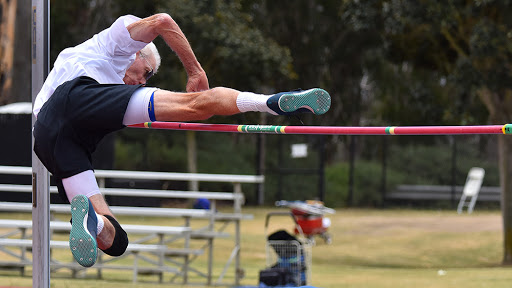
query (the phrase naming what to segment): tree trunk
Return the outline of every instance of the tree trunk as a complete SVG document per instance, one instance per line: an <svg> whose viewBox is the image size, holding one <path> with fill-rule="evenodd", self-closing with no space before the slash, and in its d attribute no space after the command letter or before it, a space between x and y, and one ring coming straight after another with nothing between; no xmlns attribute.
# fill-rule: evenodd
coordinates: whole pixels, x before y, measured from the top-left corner
<svg viewBox="0 0 512 288"><path fill-rule="evenodd" d="M196 135L195 131L186 131L187 143L187 157L188 169L188 173L197 173L197 152ZM191 182L190 180L188 187L190 191L198 191L199 189L199 182L196 180L192 180Z"/></svg>
<svg viewBox="0 0 512 288"><path fill-rule="evenodd" d="M31 82L20 79L27 79L27 75L31 75L32 64L31 59L31 39L31 25L32 21L31 16L31 9L26 9L32 5L30 0L17 0L16 19L14 46L13 64L11 94L9 102L32 102L31 85L26 84Z"/></svg>
<svg viewBox="0 0 512 288"><path fill-rule="evenodd" d="M500 179L501 191L501 205L503 222L504 242L504 250L503 265L512 265L512 169L510 169L512 161L512 137L509 135L499 136L498 142L499 150Z"/></svg>
<svg viewBox="0 0 512 288"><path fill-rule="evenodd" d="M15 0L0 0L0 41L0 105L10 103L10 98L12 82L14 46L15 34L16 11L17 1Z"/></svg>
<svg viewBox="0 0 512 288"><path fill-rule="evenodd" d="M512 172L511 168L512 160L512 137L509 135L500 135L498 141L498 151L500 176L501 196L501 205L503 224L503 242L504 248L503 265L512 265ZM479 97L486 106L489 112L491 122L494 124L507 124L512 118L512 90L501 91L501 93L491 91L485 87L477 91Z"/></svg>

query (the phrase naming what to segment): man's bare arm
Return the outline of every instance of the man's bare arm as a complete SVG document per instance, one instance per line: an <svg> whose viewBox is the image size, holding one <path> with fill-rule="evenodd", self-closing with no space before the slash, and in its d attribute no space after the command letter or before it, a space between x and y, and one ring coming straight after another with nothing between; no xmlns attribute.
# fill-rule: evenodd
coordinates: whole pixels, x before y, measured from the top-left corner
<svg viewBox="0 0 512 288"><path fill-rule="evenodd" d="M208 89L208 83L205 72L196 57L186 37L177 24L169 14L161 13L140 20L129 25L127 28L132 39L148 43L154 40L157 36L161 36L170 48L176 53L183 65L189 77L189 82L187 85L187 90L198 91Z"/></svg>

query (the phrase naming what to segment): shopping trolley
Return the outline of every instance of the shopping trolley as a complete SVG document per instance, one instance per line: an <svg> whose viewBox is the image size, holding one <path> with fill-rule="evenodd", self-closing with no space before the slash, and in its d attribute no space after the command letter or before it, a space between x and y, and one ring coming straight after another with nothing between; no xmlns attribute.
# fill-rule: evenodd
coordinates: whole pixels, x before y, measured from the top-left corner
<svg viewBox="0 0 512 288"><path fill-rule="evenodd" d="M305 237L293 214L289 212L272 212L267 214L265 224L265 235L267 235L266 252L266 269L260 272L260 287L294 287L308 285L311 280L311 245L309 239ZM297 237L289 233L285 230L278 230L269 235L268 229L270 218L274 216L287 216L294 220L295 225L299 231Z"/></svg>

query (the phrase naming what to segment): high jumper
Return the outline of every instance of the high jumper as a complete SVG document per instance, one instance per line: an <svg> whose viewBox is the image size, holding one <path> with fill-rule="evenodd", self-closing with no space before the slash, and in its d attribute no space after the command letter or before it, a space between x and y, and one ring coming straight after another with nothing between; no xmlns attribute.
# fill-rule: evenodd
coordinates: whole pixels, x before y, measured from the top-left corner
<svg viewBox="0 0 512 288"><path fill-rule="evenodd" d="M70 249L76 261L86 268L96 263L97 248L112 256L122 255L128 244L128 237L112 213L100 192L94 175L91 156L99 142L107 134L133 124L156 121L180 121L203 120L215 115L230 115L251 111L265 112L275 115L293 115L297 113L311 113L322 115L330 109L331 101L329 93L319 88L265 95L239 91L223 87L210 88L206 74L182 31L170 15L163 13L142 19L129 15L118 18L112 25L81 44L64 50L58 56L34 103L33 112L37 119L34 126L34 150L40 160L56 179L60 197L71 202L72 216L72 228L70 234ZM148 79L158 71L161 62L160 55L152 41L159 35L180 59L188 76L185 94L146 86Z"/></svg>

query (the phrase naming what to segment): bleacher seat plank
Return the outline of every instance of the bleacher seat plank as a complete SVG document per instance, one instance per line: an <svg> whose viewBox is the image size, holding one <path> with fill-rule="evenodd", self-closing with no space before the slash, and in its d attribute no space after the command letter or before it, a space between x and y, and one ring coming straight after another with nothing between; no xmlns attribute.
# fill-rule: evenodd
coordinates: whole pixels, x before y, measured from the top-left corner
<svg viewBox="0 0 512 288"><path fill-rule="evenodd" d="M264 184L264 175L253 175L186 173L141 171L103 170L94 170L102 194L119 197L138 197L196 199L204 198L211 201L211 210L155 207L130 207L110 206L111 210L115 215L124 216L175 218L184 218L184 225L177 227L123 224L123 227L128 234L146 234L129 245L127 251L134 256L134 265L119 265L110 261L101 262L101 258L94 267L98 269L98 276L101 277L101 269L126 269L135 271L133 281L136 282L136 275L142 271L152 274L158 273L162 282L163 272L170 271L183 278L183 283L187 283L188 279L187 273L191 272L207 279L207 283L212 283L213 248L214 238L231 236L223 231L230 222L235 224L234 246L231 254L237 259L231 258L225 263L224 272L232 262L236 264L235 271L239 271L240 231L240 220L253 219L253 215L242 214L241 207L245 200L241 183ZM112 179L172 181L223 182L233 184L233 192L192 191L116 188L106 187L106 179ZM17 264L0 262L0 267L20 267L23 272L24 267L31 264L29 259L24 259L24 252L30 252L32 243L28 230L32 228L32 221L24 220L0 219L0 229L13 229L4 234L0 240L0 248L12 256L17 254L15 249L6 250L7 246L21 249ZM32 212L32 203L0 202L0 212ZM0 174L23 175L32 176L32 167L0 166ZM32 185L10 184L0 183L0 192L9 192L32 193ZM189 265L196 258L191 256L200 255L208 251L207 268L206 273L194 268ZM85 269L76 263L65 263L58 261L52 264L52 271L61 268L71 268L73 273ZM53 232L70 231L71 225L65 221L51 221L50 228ZM65 204L50 204L51 214L70 214L70 206ZM233 201L233 212L217 212L217 201ZM174 263L180 264L166 257L183 257L180 269L169 268L162 257ZM67 241L51 240L50 248L69 248ZM202 249L190 249L191 239L198 239L206 242ZM199 219L208 220L208 225L197 229L190 219ZM150 262L151 267L138 267L137 260ZM57 192L57 187L51 186L48 191L53 194ZM239 275L235 272L235 283L239 282ZM221 283L224 273L222 273L216 283ZM172 243L178 244L182 247L174 248ZM19 235L20 239L13 239L14 235ZM216 225L217 222L225 222L221 225ZM155 256L160 260L153 262Z"/></svg>

